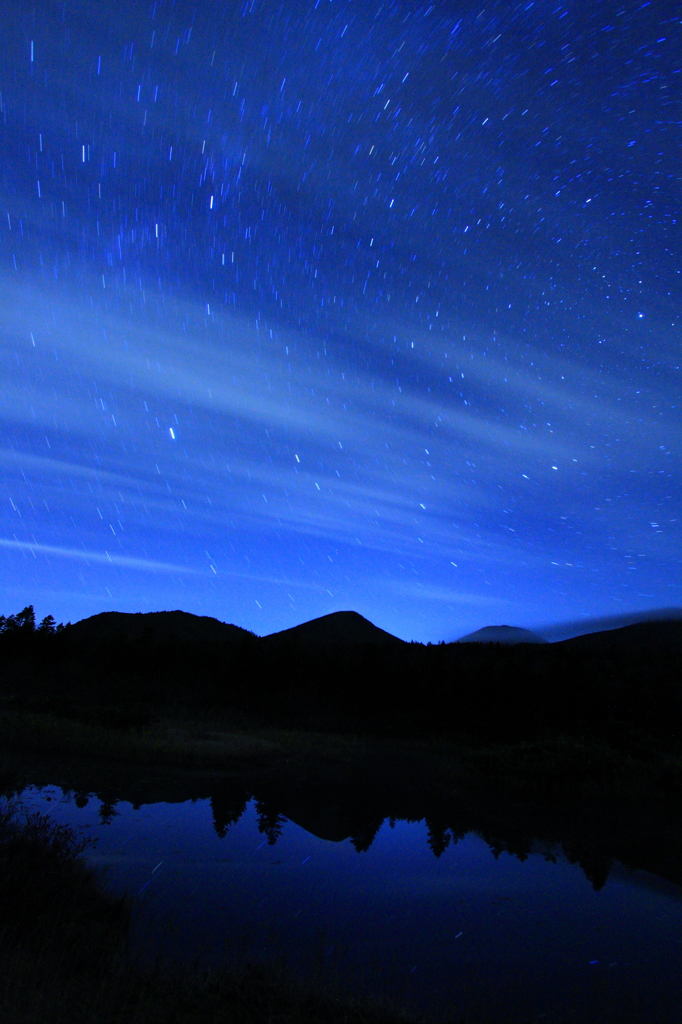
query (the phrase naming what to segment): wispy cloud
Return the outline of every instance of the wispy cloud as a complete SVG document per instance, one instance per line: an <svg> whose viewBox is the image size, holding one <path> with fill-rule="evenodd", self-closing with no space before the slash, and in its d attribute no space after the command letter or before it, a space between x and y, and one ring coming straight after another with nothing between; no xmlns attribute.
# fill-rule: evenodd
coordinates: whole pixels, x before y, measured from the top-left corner
<svg viewBox="0 0 682 1024"><path fill-rule="evenodd" d="M391 593L403 597L407 597L450 605L463 605L467 607L492 607L511 604L508 599L478 593L458 591L447 587L435 586L428 583L422 585L418 582L410 583L392 581L390 587Z"/></svg>
<svg viewBox="0 0 682 1024"><path fill-rule="evenodd" d="M544 486L543 506L567 511L598 468L600 482L621 472L622 449L602 449L603 439L616 425L625 440L637 429L660 433L664 425L642 416L639 406L618 409L619 375L573 367L567 359L529 351L523 359L543 365L530 369L511 354L508 362L494 352L471 359L468 343L451 344L451 354L466 364L465 384L479 389L475 407L463 405L458 385L439 397L443 374L433 336L422 333L402 359L414 365L401 384L357 361L349 371L341 350L329 349L310 359L310 344L289 328L273 332L241 315L201 313L199 303L176 299L174 319L151 307L134 322L130 315L103 309L95 315L77 294L5 283L0 293L6 308L6 349L19 357L6 363L10 382L4 405L20 445L0 453L6 466L40 476L40 491L65 513L75 502L96 527L105 500L130 529L154 529L170 538L182 530L184 548L192 536L221 529L230 521L244 527L360 543L393 553L445 557L463 549L500 565L518 560L511 519L503 529L494 519L503 504L516 501L515 514L536 507L535 483ZM78 437L79 457L69 458L64 444L49 455L48 444ZM525 549L526 562L547 563L532 549ZM542 412L512 415L532 404ZM84 534L90 549L95 537Z"/></svg>
<svg viewBox="0 0 682 1024"><path fill-rule="evenodd" d="M23 551L32 553L78 560L87 563L98 563L152 572L161 572L179 574L205 575L205 572L189 567L153 560L112 554L106 551L100 552L22 541L0 538L0 547L7 549Z"/></svg>

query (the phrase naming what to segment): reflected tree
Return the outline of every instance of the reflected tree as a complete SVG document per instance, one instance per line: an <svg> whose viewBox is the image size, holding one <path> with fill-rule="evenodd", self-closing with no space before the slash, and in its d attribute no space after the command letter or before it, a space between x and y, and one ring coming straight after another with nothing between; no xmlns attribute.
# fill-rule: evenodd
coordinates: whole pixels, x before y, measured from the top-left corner
<svg viewBox="0 0 682 1024"><path fill-rule="evenodd" d="M505 838L493 836L486 832L477 830L477 834L486 842L494 858L497 860L502 851L516 857L522 862L527 860L532 850L533 843L535 838L531 833L520 835L509 835Z"/></svg>
<svg viewBox="0 0 682 1024"><path fill-rule="evenodd" d="M448 827L443 821L431 819L427 817L425 821L427 828L427 841L429 846L436 857L440 857L450 844L451 836Z"/></svg>
<svg viewBox="0 0 682 1024"><path fill-rule="evenodd" d="M219 838L224 838L230 827L240 819L244 812L251 795L245 790L234 791L230 790L222 790L213 794L210 799L214 828Z"/></svg>
<svg viewBox="0 0 682 1024"><path fill-rule="evenodd" d="M592 885L594 891L600 891L607 881L613 861L610 857L600 850L583 848L579 849L562 844L567 858L570 863L579 864L588 880Z"/></svg>
<svg viewBox="0 0 682 1024"><path fill-rule="evenodd" d="M118 813L115 809L118 799L109 791L105 791L95 794L100 801L99 815L102 824L110 824L112 820Z"/></svg>
<svg viewBox="0 0 682 1024"><path fill-rule="evenodd" d="M275 805L269 801L256 801L256 809L258 816L258 830L261 834L265 834L269 845L274 845L282 833L283 826L288 819L278 812Z"/></svg>
<svg viewBox="0 0 682 1024"><path fill-rule="evenodd" d="M368 824L353 832L350 837L351 842L358 853L363 852L367 852L374 840L384 820L383 817L377 821Z"/></svg>

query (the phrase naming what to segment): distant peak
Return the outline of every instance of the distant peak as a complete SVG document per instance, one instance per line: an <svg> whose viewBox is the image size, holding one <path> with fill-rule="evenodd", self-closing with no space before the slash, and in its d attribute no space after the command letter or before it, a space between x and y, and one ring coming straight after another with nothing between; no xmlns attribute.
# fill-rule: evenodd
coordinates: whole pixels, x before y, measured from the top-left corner
<svg viewBox="0 0 682 1024"><path fill-rule="evenodd" d="M544 644L548 642L545 638L534 632L523 628L506 625L494 625L485 627L460 638L457 642L462 643L492 643L515 644L525 643Z"/></svg>
<svg viewBox="0 0 682 1024"><path fill-rule="evenodd" d="M288 629L271 634L264 639L270 640L279 639L288 639L316 643L404 643L400 639L376 626L362 615L354 611L338 611L314 619Z"/></svg>
<svg viewBox="0 0 682 1024"><path fill-rule="evenodd" d="M356 611L350 610L344 610L326 614L309 621L311 622L320 623L336 621L337 622L361 622L373 625L369 620Z"/></svg>

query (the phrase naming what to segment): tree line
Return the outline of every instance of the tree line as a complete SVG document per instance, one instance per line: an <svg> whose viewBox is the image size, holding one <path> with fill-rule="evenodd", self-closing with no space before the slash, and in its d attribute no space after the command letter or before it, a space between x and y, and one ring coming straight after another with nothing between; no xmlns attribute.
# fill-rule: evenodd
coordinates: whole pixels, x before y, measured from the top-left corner
<svg viewBox="0 0 682 1024"><path fill-rule="evenodd" d="M34 605L28 605L18 613L8 616L0 615L0 634L17 635L25 636L35 633L43 635L64 631L64 624L57 624L53 616L48 613L37 626Z"/></svg>
<svg viewBox="0 0 682 1024"><path fill-rule="evenodd" d="M78 638L48 615L38 626L31 606L0 621L0 693L9 705L123 727L146 724L165 713L211 709L250 722L306 729L359 732L390 736L438 736L473 744L531 742L562 734L597 739L638 753L682 747L681 645L675 640L623 645L606 633L600 643L585 647L571 641L544 645L462 644L309 644L292 637L275 643L248 634L228 642L198 642L176 637L161 641L150 635L132 639L113 637L91 641Z"/></svg>

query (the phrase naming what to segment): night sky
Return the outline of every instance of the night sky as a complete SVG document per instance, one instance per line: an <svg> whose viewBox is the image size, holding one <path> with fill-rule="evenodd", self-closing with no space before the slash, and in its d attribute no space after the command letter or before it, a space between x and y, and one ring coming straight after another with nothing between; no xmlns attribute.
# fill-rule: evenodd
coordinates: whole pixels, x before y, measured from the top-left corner
<svg viewBox="0 0 682 1024"><path fill-rule="evenodd" d="M353 609L407 640L446 641L493 622L529 627L682 605L680 446L682 434L682 25L674 4L571 0L221 0L5 0L0 34L0 332L2 361L0 577L4 615L33 602L37 614L73 621L104 610L147 611L181 608L268 633L335 610Z"/></svg>

